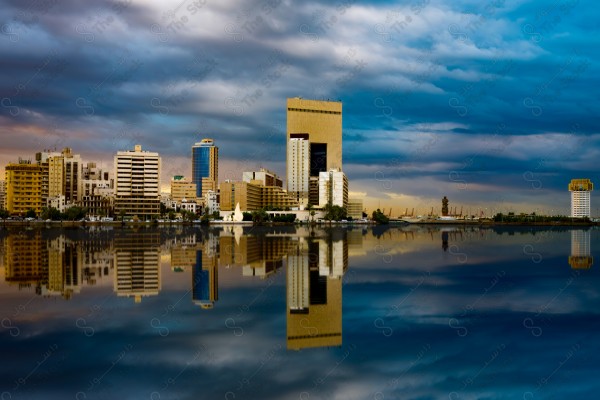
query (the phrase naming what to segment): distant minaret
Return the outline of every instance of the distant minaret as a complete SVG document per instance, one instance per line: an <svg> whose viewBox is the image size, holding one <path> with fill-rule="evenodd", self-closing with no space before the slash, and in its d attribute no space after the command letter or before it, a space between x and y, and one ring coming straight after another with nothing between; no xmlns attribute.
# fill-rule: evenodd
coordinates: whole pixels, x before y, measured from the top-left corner
<svg viewBox="0 0 600 400"><path fill-rule="evenodd" d="M442 216L448 216L448 200L446 196L444 196L442 200Z"/></svg>

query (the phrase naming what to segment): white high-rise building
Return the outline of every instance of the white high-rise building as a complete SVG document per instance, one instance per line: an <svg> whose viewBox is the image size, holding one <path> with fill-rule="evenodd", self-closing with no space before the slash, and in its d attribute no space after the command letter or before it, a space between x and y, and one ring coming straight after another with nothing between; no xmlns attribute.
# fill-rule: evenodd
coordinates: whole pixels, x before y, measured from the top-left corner
<svg viewBox="0 0 600 400"><path fill-rule="evenodd" d="M348 202L348 181L346 175L340 170L332 169L326 172L320 172L319 177L319 207L323 207L329 204L347 208Z"/></svg>
<svg viewBox="0 0 600 400"><path fill-rule="evenodd" d="M590 195L593 190L593 183L588 179L572 179L569 185L569 190L571 193L571 217L576 217L578 218L591 216L591 206Z"/></svg>
<svg viewBox="0 0 600 400"><path fill-rule="evenodd" d="M138 216L140 218L150 218L160 213L160 181L161 159L157 152L142 151L141 145L136 145L134 151L118 151L114 158L115 182L115 202L114 206L116 215Z"/></svg>
<svg viewBox="0 0 600 400"><path fill-rule="evenodd" d="M288 162L287 171L287 190L295 195L300 205L307 205L309 201L310 156L310 144L308 139L308 135L303 136L299 133L290 137L287 149L287 158Z"/></svg>

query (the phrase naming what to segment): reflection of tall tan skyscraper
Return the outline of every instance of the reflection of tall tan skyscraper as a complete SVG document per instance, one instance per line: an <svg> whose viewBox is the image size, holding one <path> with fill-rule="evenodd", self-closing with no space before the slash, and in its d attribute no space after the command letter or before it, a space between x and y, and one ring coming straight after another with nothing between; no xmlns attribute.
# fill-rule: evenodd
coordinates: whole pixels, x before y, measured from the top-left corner
<svg viewBox="0 0 600 400"><path fill-rule="evenodd" d="M309 188L310 203L314 205L318 204L318 181L319 173L335 169L342 170L342 102L308 100L298 98L287 98L287 105L287 169L288 191L292 191L291 182L296 191L306 173L304 164L293 163L293 157L297 157L303 143L292 142L291 139L309 140L308 150L310 161L308 168L310 177Z"/></svg>
<svg viewBox="0 0 600 400"><path fill-rule="evenodd" d="M589 230L571 230L571 254L569 258L569 263L573 269L590 269L593 263L593 258L591 255L591 238Z"/></svg>
<svg viewBox="0 0 600 400"><path fill-rule="evenodd" d="M158 295L160 288L160 270L159 259L160 233L156 232L123 232L116 235L114 240L115 256L115 260L114 289L118 296L134 297L136 303L141 301L142 296Z"/></svg>
<svg viewBox="0 0 600 400"><path fill-rule="evenodd" d="M337 238L330 237L304 242L300 240L297 248L288 255L287 293L287 349L299 350L303 348L331 346L342 346L342 276L347 267L347 243L345 237Z"/></svg>

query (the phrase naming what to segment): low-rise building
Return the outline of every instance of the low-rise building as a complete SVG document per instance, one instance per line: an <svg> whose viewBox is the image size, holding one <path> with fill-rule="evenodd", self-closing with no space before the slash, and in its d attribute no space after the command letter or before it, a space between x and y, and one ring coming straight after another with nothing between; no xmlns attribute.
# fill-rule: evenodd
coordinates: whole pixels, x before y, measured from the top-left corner
<svg viewBox="0 0 600 400"><path fill-rule="evenodd" d="M355 220L362 219L363 217L362 212L363 214L363 200L361 199L353 198L349 198L348 201L347 209L347 213L348 217L350 217Z"/></svg>
<svg viewBox="0 0 600 400"><path fill-rule="evenodd" d="M196 184L187 179L182 175L176 175L171 178L170 186L171 184L171 200L173 201L180 202L184 199L191 200L197 200L196 191Z"/></svg>

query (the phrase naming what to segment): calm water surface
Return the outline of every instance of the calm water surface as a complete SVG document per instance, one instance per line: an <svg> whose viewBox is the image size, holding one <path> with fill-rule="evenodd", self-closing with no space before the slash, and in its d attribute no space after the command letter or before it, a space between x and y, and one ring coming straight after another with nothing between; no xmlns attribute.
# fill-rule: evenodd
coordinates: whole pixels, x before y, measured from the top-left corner
<svg viewBox="0 0 600 400"><path fill-rule="evenodd" d="M533 399L596 398L600 385L600 287L598 230L506 228L426 228L416 226L364 229L229 228L49 229L23 231L0 229L0 355L0 400L25 399L299 399Z"/></svg>

